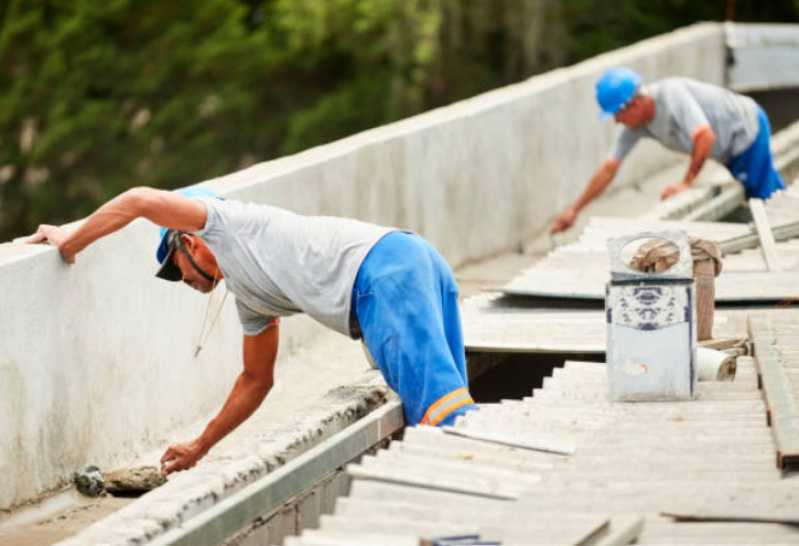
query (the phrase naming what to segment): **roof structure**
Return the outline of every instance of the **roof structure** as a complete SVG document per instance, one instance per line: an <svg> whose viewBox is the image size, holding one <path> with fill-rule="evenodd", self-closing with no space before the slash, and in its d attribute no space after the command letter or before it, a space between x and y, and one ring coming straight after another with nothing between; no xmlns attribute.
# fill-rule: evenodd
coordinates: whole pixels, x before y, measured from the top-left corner
<svg viewBox="0 0 799 546"><path fill-rule="evenodd" d="M418 535L430 537L473 533L504 544L627 544L637 538L637 544L795 544L799 537L799 524L799 477L785 478L774 463L774 448L766 417L766 405L758 388L758 368L751 358L740 358L735 381L700 383L698 399L692 402L619 404L608 402L605 365L570 361L526 400L487 404L458 422L453 431L418 428L407 430L403 440L347 469L353 480L350 496L339 500L335 515L322 517L320 529L286 541L286 546L357 545L418 545ZM557 448L572 445L574 452Z"/></svg>
<svg viewBox="0 0 799 546"><path fill-rule="evenodd" d="M339 499L334 516L322 516L320 528L286 540L286 546L380 545L401 546L448 542L442 537L473 536L472 544L534 545L701 544L795 544L799 539L799 476L790 472L799 462L799 312L788 308L742 307L718 311L715 338L752 338L754 357L739 356L734 380L698 382L696 398L690 402L610 403L605 364L569 360L527 398L482 405L445 431L423 427L406 430L404 439L346 469L353 482L349 497ZM643 230L683 230L692 236L719 240L744 237L753 230L746 225L715 222L648 221L594 218L576 243L560 247L511 282L501 294L470 298L464 307L467 346L470 351L604 353L606 320L602 309L581 309L573 300L584 296L563 290L564 277L579 286L604 287L608 271L607 239ZM776 243L776 254L783 266L779 272L769 271L762 250L752 249L726 256L721 282L730 301L760 301L754 287L769 288L767 301L794 299L798 289L799 237ZM799 220L799 190L795 186L767 204L769 221L784 223Z"/></svg>

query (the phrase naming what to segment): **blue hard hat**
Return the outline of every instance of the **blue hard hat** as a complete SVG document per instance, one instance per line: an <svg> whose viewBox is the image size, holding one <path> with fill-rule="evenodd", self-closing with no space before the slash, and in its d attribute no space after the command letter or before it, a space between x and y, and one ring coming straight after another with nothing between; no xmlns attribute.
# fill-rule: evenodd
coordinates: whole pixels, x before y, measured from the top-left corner
<svg viewBox="0 0 799 546"><path fill-rule="evenodd" d="M596 84L596 99L602 111L601 117L605 118L613 116L625 106L629 100L633 98L638 88L642 82L642 78L639 74L628 68L624 67L616 67L608 70L604 72Z"/></svg>
<svg viewBox="0 0 799 546"><path fill-rule="evenodd" d="M171 281L177 281L181 280L182 276L179 269L173 264L170 258L176 246L176 231L162 226L159 231L159 242L156 252L156 259L161 266L156 274L157 277ZM190 186L185 188L181 188L173 191L188 198L222 198L215 192L206 187L196 186Z"/></svg>

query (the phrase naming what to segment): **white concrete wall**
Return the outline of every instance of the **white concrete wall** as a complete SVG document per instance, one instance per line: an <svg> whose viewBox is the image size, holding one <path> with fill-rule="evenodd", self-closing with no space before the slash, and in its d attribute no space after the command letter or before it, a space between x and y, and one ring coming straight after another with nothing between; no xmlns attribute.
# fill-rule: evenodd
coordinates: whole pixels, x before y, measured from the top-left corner
<svg viewBox="0 0 799 546"><path fill-rule="evenodd" d="M799 24L756 24L725 24L726 39L733 61L729 68L728 79L728 86L736 91L747 92L799 87Z"/></svg>
<svg viewBox="0 0 799 546"><path fill-rule="evenodd" d="M90 462L106 468L129 461L134 455L166 441L168 432L220 406L240 366L240 330L230 303L199 359L192 356L207 298L153 278L156 229L146 222L138 222L81 253L75 266L67 267L52 248L0 244L0 508L19 503L63 482L79 467ZM614 130L611 123L599 123L592 84L604 69L619 64L631 65L649 79L679 74L721 84L724 74L724 38L721 25L703 23L415 117L211 181L211 185L229 198L267 202L302 212L348 216L413 229L428 237L454 265L516 247L531 235L543 231L555 212L578 194L594 169L608 154ZM653 145L640 147L626 164L620 184L643 177L675 159ZM318 327L303 317L283 321L283 350L310 340Z"/></svg>

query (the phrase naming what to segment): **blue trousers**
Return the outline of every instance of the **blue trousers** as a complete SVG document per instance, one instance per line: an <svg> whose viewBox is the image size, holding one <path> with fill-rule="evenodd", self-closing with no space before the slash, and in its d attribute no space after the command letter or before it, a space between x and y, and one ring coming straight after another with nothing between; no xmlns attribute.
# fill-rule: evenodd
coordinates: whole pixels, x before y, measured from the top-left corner
<svg viewBox="0 0 799 546"><path fill-rule="evenodd" d="M456 417L476 407L469 393L464 346L457 298L458 290L450 267L432 246L418 235L401 232L392 232L384 237L373 247L360 267L353 290L352 301L359 330L368 351L390 387L400 396L408 424L444 425L453 423Z"/></svg>
<svg viewBox="0 0 799 546"><path fill-rule="evenodd" d="M766 199L776 191L785 188L784 182L774 166L770 145L771 130L768 118L762 108L758 107L759 131L754 141L749 148L739 155L731 159L727 166L734 177L744 185L747 197L752 197Z"/></svg>

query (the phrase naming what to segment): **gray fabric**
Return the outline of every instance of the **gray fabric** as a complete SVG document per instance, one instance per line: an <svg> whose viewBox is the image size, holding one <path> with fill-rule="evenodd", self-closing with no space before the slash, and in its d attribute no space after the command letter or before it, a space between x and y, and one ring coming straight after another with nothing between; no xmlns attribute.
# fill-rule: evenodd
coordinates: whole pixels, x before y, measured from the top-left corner
<svg viewBox="0 0 799 546"><path fill-rule="evenodd" d="M655 103L655 117L647 126L636 129L622 128L612 155L619 161L623 160L641 137L654 138L669 149L690 154L693 146L692 135L702 125L709 124L717 138L710 156L726 165L732 158L744 152L754 141L758 132L758 105L750 98L719 87L685 78L668 78L653 83L645 88L645 92L653 98Z"/></svg>
<svg viewBox="0 0 799 546"><path fill-rule="evenodd" d="M236 296L236 304L245 335L257 335L276 317L303 312L336 331L350 336L349 321L352 289L360 266L372 246L393 229L344 218L303 216L275 207L233 201L201 198L207 209L206 226L197 233L209 245L225 278L226 287Z"/></svg>

